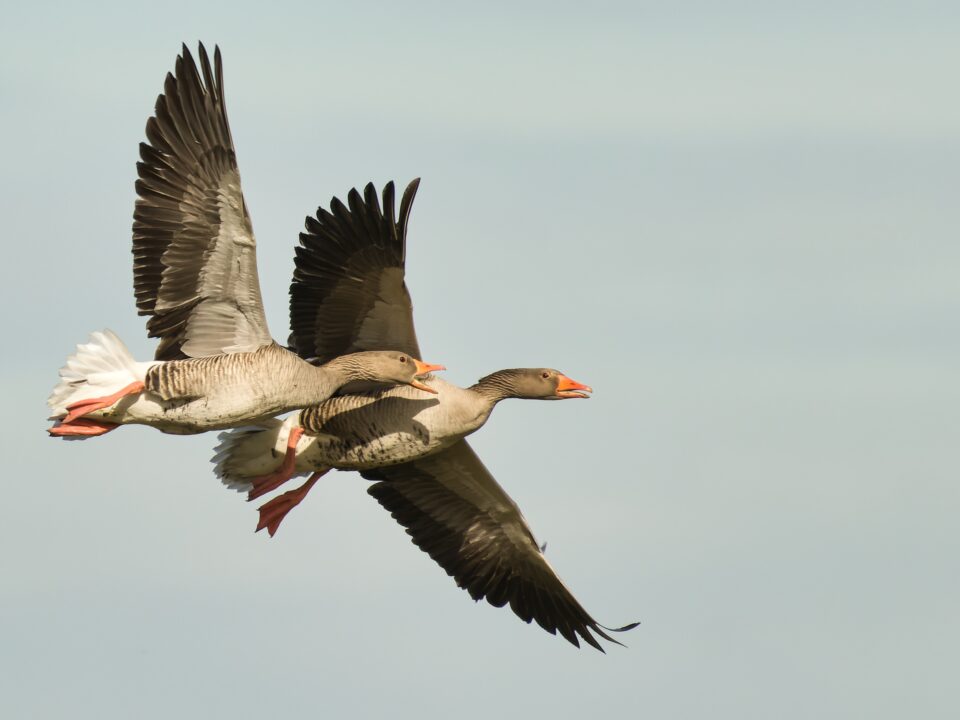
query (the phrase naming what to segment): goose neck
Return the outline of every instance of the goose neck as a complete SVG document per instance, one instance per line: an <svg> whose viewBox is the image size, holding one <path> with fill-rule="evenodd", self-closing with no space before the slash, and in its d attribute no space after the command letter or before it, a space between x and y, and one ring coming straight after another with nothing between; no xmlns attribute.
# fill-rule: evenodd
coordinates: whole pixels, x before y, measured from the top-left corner
<svg viewBox="0 0 960 720"><path fill-rule="evenodd" d="M469 389L489 402L491 406L507 398L516 397L516 389L514 381L514 376L511 371L503 370L491 374L482 378Z"/></svg>
<svg viewBox="0 0 960 720"><path fill-rule="evenodd" d="M355 354L351 354L335 358L317 368L328 383L335 384L337 388L354 380L367 380L373 377L372 371L368 364L360 357Z"/></svg>

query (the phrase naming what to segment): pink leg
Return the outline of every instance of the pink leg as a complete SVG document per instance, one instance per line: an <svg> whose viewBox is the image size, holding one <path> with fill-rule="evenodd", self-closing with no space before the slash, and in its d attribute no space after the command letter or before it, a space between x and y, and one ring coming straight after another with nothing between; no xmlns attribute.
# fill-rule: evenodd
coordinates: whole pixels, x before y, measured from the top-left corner
<svg viewBox="0 0 960 720"><path fill-rule="evenodd" d="M52 436L56 437L79 436L96 436L104 434L117 428L119 424L102 421L86 418L77 418L68 423L62 421L58 424L48 429L48 433Z"/></svg>
<svg viewBox="0 0 960 720"><path fill-rule="evenodd" d="M296 447L304 431L302 427L295 427L290 430L288 438L286 451L281 465L273 472L265 475L254 477L251 481L253 488L249 491L247 500L251 501L274 490L291 478L295 469Z"/></svg>
<svg viewBox="0 0 960 720"><path fill-rule="evenodd" d="M300 503L319 478L330 470L327 469L313 473L303 485L298 488L289 491L271 500L259 508L260 517L256 532L266 528L270 536L274 536L286 514Z"/></svg>
<svg viewBox="0 0 960 720"><path fill-rule="evenodd" d="M136 381L126 386L120 390L108 396L97 398L90 398L73 403L67 406L68 414L61 420L65 424L70 423L76 419L91 412L101 409L109 407L115 403L121 398L127 395L136 394L143 391L145 387L143 382Z"/></svg>

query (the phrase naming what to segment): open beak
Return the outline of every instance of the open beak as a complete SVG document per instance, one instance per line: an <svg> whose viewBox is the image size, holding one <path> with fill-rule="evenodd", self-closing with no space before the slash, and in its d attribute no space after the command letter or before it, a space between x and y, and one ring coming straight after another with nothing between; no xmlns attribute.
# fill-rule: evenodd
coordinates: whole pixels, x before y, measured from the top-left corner
<svg viewBox="0 0 960 720"><path fill-rule="evenodd" d="M445 366L425 363L418 360L414 360L416 368L416 377L424 376L434 372L446 370ZM410 382L411 386L426 392L433 394L438 394L437 390L419 382L416 378Z"/></svg>
<svg viewBox="0 0 960 720"><path fill-rule="evenodd" d="M587 398L591 397L586 393L591 393L593 389L588 386L573 380L566 376L560 374L556 392L556 396L563 399L572 398Z"/></svg>

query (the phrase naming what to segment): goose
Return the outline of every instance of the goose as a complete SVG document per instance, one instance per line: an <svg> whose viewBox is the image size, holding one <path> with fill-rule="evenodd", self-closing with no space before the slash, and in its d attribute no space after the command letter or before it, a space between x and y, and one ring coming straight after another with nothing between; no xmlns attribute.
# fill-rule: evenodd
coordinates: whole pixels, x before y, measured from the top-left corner
<svg viewBox="0 0 960 720"><path fill-rule="evenodd" d="M300 503L319 478L330 470L364 470L401 463L442 450L484 426L497 403L508 398L551 400L588 397L592 389L551 368L521 368L496 371L466 389L432 375L421 380L435 395L429 397L403 386L339 395L281 420L269 418L258 428L247 428L223 434L215 456L215 473L227 486L248 493L248 500L259 499L295 476L312 473L304 484L275 498L260 507L260 519L256 531L266 529L273 537L287 513Z"/></svg>
<svg viewBox="0 0 960 720"><path fill-rule="evenodd" d="M160 338L153 361L137 362L120 339L110 331L97 332L69 358L48 401L55 424L47 430L53 436L76 440L97 436L131 423L150 425L168 433L189 434L238 426L322 401L353 380L401 383L432 393L416 379L442 368L400 351L369 347L363 353L327 358L324 364L314 365L274 341L267 327L257 272L255 239L243 194L224 101L222 57L215 47L213 67L203 45L199 44L200 71L185 44L146 124L147 143L141 143L133 227L134 288L138 313L148 316L148 336Z"/></svg>
<svg viewBox="0 0 960 720"><path fill-rule="evenodd" d="M464 438L485 424L496 404L508 397L557 400L589 397L590 388L549 367L496 371L465 389L431 375L422 381L437 393L425 397L400 386L353 392L347 387L340 394L282 420L270 419L259 428L242 428L222 434L212 462L224 483L254 499L274 490L295 474L312 473L305 484L262 505L258 527L274 534L283 518L330 468L354 470L375 483L367 491L405 528L415 542L477 600L484 598L497 607L508 603L517 615L578 646L581 639L602 652L598 637L619 644L608 633L632 629L636 623L617 628L603 627L588 614L553 570L515 503L490 474ZM404 280L406 237L410 210L420 182L415 179L403 192L398 219L394 219L394 183L387 183L382 192L382 210L374 185L348 193L348 207L336 198L306 221L306 232L300 235L290 293L291 336L288 342L301 356L321 359L378 345L419 356L410 296Z"/></svg>

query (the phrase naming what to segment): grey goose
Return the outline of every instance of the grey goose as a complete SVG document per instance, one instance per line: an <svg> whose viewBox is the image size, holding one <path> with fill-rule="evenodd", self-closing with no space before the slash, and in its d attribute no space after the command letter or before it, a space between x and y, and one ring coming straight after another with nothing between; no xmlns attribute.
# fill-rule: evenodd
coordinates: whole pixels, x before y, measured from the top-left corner
<svg viewBox="0 0 960 720"><path fill-rule="evenodd" d="M238 426L325 400L342 385L362 379L405 384L431 391L415 379L441 367L422 363L412 355L386 346L340 357L331 355L319 367L273 341L267 327L257 272L255 239L243 194L225 105L221 53L215 48L213 67L202 44L199 48L200 69L185 45L146 125L147 143L141 143L133 227L134 290L139 314L148 316L147 334L160 340L153 361L137 362L117 336L109 331L95 333L60 370L60 381L48 400L54 422L50 435L72 439L98 436L126 423L147 424L169 433L187 434Z"/></svg>
<svg viewBox="0 0 960 720"><path fill-rule="evenodd" d="M265 428L234 430L223 434L213 462L225 484L248 493L248 500L264 495L295 474L312 473L304 485L278 496L261 507L259 528L274 533L285 515L329 468L354 469L375 483L367 490L407 531L414 543L426 552L476 600L483 598L495 606L509 605L523 621L533 622L579 646L579 638L601 651L597 637L616 642L606 631L626 631L637 624L612 629L599 625L580 605L549 564L517 506L489 472L463 437L481 427L498 401L511 397L546 399L584 398L591 389L550 368L504 370L487 376L467 389L430 376L423 381L438 393L427 397L400 386L352 393L349 387L331 399L286 418L268 421ZM406 237L411 206L420 181L415 180L405 189L396 221L394 183L384 186L381 204L373 184L349 193L347 206L334 197L329 211L319 208L316 217L308 217L296 251L296 266L290 292L291 346L302 356L319 361L379 345L419 356L410 296L404 280Z"/></svg>

